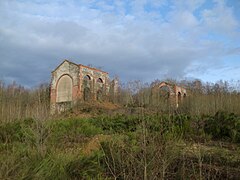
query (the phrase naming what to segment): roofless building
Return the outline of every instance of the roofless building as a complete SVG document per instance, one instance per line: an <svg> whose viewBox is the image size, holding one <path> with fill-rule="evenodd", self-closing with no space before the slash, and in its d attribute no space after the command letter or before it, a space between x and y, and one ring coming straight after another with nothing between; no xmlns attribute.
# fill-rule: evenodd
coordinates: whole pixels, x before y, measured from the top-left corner
<svg viewBox="0 0 240 180"><path fill-rule="evenodd" d="M117 89L118 84L117 80L110 81L108 73L99 69L94 68L80 64L76 64L65 59L52 73L51 86L51 113L60 112L71 107L78 101L89 101L93 100L102 101L107 100L109 96L113 96L117 93Z"/></svg>

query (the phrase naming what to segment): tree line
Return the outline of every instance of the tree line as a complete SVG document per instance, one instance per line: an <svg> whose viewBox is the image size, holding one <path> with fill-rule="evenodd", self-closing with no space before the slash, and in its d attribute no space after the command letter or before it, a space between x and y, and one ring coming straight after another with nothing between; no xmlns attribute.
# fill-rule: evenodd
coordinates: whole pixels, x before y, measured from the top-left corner
<svg viewBox="0 0 240 180"><path fill-rule="evenodd" d="M0 121L3 122L8 122L16 120L23 119L31 117L39 119L46 119L49 115L50 93L50 89L48 84L42 84L34 88L30 89L23 86L19 85L15 82L11 84L7 85L2 81L0 81Z"/></svg>
<svg viewBox="0 0 240 180"><path fill-rule="evenodd" d="M156 80L151 83L144 83L140 81L134 81L125 83L120 85L117 95L113 97L110 94L109 100L119 104L126 108L142 107L163 113L171 113L175 112L184 113L192 115L198 115L207 114L212 115L216 113L220 110L240 114L240 93L239 89L240 85L240 81L235 82L221 81L214 83L204 83L198 80L190 81L179 81L169 79L163 80L173 84L176 84L187 89L187 94L186 98L182 99L178 108L172 106L169 100L169 97L160 90L156 92L152 92L152 87L162 81ZM0 81L0 122L10 122L19 119L23 119L31 117L39 119L46 119L49 117L50 103L50 84L41 84L34 88L26 88L14 82L7 85L2 81Z"/></svg>

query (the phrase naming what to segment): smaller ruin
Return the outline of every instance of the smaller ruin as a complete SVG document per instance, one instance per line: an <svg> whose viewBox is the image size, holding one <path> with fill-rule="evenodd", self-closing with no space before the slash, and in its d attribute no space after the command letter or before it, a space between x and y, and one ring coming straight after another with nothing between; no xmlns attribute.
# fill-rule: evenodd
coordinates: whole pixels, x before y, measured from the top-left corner
<svg viewBox="0 0 240 180"><path fill-rule="evenodd" d="M152 102L155 104L168 104L172 107L174 107L178 108L183 99L187 96L187 91L185 88L175 85L177 84L173 84L166 82L162 82L154 85L151 90L151 94Z"/></svg>
<svg viewBox="0 0 240 180"><path fill-rule="evenodd" d="M118 88L118 83L117 78L111 81L107 72L91 67L80 64L76 64L65 59L52 73L51 86L51 113L60 112L71 107L78 101L105 101L110 99L108 98L116 96Z"/></svg>

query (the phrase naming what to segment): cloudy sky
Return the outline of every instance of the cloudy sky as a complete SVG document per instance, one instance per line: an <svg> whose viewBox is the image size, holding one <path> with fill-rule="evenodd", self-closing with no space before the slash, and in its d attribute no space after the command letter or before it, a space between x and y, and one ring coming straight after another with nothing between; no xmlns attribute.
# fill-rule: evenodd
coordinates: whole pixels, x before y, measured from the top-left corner
<svg viewBox="0 0 240 180"><path fill-rule="evenodd" d="M6 82L16 82L30 87L50 80L51 71L66 58L76 63L87 65L91 64L96 67L100 67L112 75L118 75L122 81L136 80L151 81L155 79L170 78L178 79L195 78L213 82L220 79L227 80L240 80L240 0L112 0L0 0L0 79Z"/></svg>

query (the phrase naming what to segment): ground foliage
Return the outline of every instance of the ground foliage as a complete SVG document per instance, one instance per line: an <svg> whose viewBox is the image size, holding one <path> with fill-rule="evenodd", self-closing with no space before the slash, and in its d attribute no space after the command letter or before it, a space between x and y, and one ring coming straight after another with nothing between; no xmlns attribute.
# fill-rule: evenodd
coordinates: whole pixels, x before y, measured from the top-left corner
<svg viewBox="0 0 240 180"><path fill-rule="evenodd" d="M142 86L138 82L121 89L118 96L115 100L119 104L103 103L91 103L85 104L81 102L65 113L49 116L49 88L46 84L32 90L26 89L15 84L7 86L0 83L0 175L0 179L135 179L238 179L240 175L240 117L239 104L240 96L238 91L229 88L226 83L219 83L219 86L207 84L200 88L193 88L192 84L184 83L192 92L180 104L178 108L174 108L167 103L152 104L151 97L150 85ZM131 85L135 87L134 91L128 89Z"/></svg>
<svg viewBox="0 0 240 180"><path fill-rule="evenodd" d="M182 114L162 115L157 115L147 116L139 114L129 115L100 116L88 118L68 118L45 121L41 121L33 119L28 119L1 124L0 129L0 151L1 155L0 178L5 179L105 179L164 179L187 178L191 179L208 178L223 178L233 179L240 176L239 135L240 131L239 127L240 119L237 115L220 111L212 116L202 116L197 118ZM85 150L90 142L92 147L91 152L86 154ZM203 124L199 130L199 120ZM99 138L104 136L107 138Z"/></svg>

